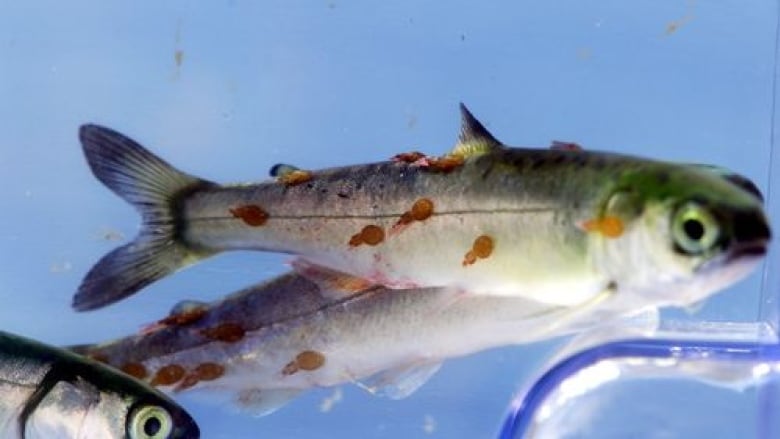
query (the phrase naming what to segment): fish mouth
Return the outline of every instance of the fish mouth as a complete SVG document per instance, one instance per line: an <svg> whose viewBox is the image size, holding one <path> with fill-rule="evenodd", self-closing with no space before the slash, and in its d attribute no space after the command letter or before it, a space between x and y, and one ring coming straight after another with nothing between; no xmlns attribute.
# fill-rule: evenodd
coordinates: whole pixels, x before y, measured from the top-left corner
<svg viewBox="0 0 780 439"><path fill-rule="evenodd" d="M752 211L740 211L736 212L732 219L733 226L731 244L728 249L727 260L760 258L767 253L768 247L772 234L767 220L763 212L754 210Z"/></svg>
<svg viewBox="0 0 780 439"><path fill-rule="evenodd" d="M739 243L733 246L726 258L728 262L745 259L757 259L766 255L768 248L768 241L757 241L759 242Z"/></svg>

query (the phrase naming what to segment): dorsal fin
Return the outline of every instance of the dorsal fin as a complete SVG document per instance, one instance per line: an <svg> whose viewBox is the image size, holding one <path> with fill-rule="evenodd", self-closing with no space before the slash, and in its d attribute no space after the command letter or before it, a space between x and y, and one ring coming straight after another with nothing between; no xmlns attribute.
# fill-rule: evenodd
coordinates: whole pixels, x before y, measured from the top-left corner
<svg viewBox="0 0 780 439"><path fill-rule="evenodd" d="M480 155L497 149L501 147L501 143L476 119L463 103L460 103L461 121L461 129L458 142L450 154L463 156L465 158L476 155Z"/></svg>

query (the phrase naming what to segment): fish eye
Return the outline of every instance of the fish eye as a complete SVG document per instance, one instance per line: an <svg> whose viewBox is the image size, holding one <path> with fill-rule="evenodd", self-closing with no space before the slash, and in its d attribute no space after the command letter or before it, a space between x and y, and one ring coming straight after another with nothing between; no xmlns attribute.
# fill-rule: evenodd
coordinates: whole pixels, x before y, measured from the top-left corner
<svg viewBox="0 0 780 439"><path fill-rule="evenodd" d="M162 407L153 405L148 405L135 409L132 413L128 425L128 431L130 439L164 439L169 437L173 428L173 421L168 411Z"/></svg>
<svg viewBox="0 0 780 439"><path fill-rule="evenodd" d="M708 250L715 244L719 234L719 227L717 222L713 216L704 208L696 203L687 203L676 211L672 223L672 235L677 248L683 252L689 254L699 254Z"/></svg>

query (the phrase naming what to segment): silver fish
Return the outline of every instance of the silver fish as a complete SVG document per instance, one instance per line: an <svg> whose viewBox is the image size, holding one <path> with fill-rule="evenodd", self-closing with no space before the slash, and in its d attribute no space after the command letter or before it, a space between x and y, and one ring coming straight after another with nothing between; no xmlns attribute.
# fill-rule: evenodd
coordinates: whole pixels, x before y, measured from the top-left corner
<svg viewBox="0 0 780 439"><path fill-rule="evenodd" d="M498 346L528 343L582 331L609 321L616 327L621 317L646 309L642 302L618 303L610 299L579 309L548 305L513 297L469 295L446 289L393 290L378 286L342 299L327 297L317 284L297 274L287 274L237 292L213 303L185 302L174 308L171 314L142 333L106 343L73 347L77 352L96 358L161 388L173 392L206 391L211 401L225 394L235 405L257 415L270 413L307 389L354 383L373 393L393 398L402 398L412 393L437 371L443 360Z"/></svg>
<svg viewBox="0 0 780 439"><path fill-rule="evenodd" d="M463 127L459 142L448 156L430 157L417 153L401 154L393 161L308 172L287 165L274 169L278 181L239 185L219 185L182 173L122 134L96 125L83 125L79 135L94 175L141 212L144 225L137 239L109 253L91 269L74 297L73 306L80 311L108 305L187 265L221 251L251 249L291 253L299 256L294 266L310 279L331 278L342 272L343 291L328 286L329 294L348 294L375 284L395 288L451 287L470 294L509 295L553 305L577 307L603 294L642 294L656 299L658 305L684 305L699 301L747 275L763 259L771 234L761 200L751 191L713 169L570 148L532 149L507 147L499 142L462 106Z"/></svg>
<svg viewBox="0 0 780 439"><path fill-rule="evenodd" d="M121 374L110 368L67 351L3 332L0 336L0 435L4 438L70 438L89 439L102 438L152 439L199 438L199 428L186 412L166 396L128 376Z"/></svg>

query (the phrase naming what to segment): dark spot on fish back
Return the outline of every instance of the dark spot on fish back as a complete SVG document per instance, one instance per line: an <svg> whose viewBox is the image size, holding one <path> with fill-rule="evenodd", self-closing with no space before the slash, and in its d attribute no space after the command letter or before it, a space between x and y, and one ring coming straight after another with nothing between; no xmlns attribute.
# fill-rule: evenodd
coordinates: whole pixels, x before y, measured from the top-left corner
<svg viewBox="0 0 780 439"><path fill-rule="evenodd" d="M669 182L670 180L670 173L664 170L659 170L656 175L657 181L660 184L665 184Z"/></svg>
<svg viewBox="0 0 780 439"><path fill-rule="evenodd" d="M599 156L590 156L588 159L589 163L589 167L595 170L602 170L606 168L607 167L607 163L606 161L603 157Z"/></svg>
<svg viewBox="0 0 780 439"><path fill-rule="evenodd" d="M495 162L490 162L486 167L481 173L480 176L482 180L486 180L489 176L494 170L495 166Z"/></svg>
<svg viewBox="0 0 780 439"><path fill-rule="evenodd" d="M577 152L570 154L571 158L571 162L574 166L578 168L582 168L589 164L589 162L588 158L585 154L581 153L575 153Z"/></svg>
<svg viewBox="0 0 780 439"><path fill-rule="evenodd" d="M548 162L552 165L559 165L567 161L567 157L559 152L558 153L551 156Z"/></svg>
<svg viewBox="0 0 780 439"><path fill-rule="evenodd" d="M530 166L529 166L531 170L537 170L543 168L548 163L546 159L542 158L535 158L530 161Z"/></svg>

